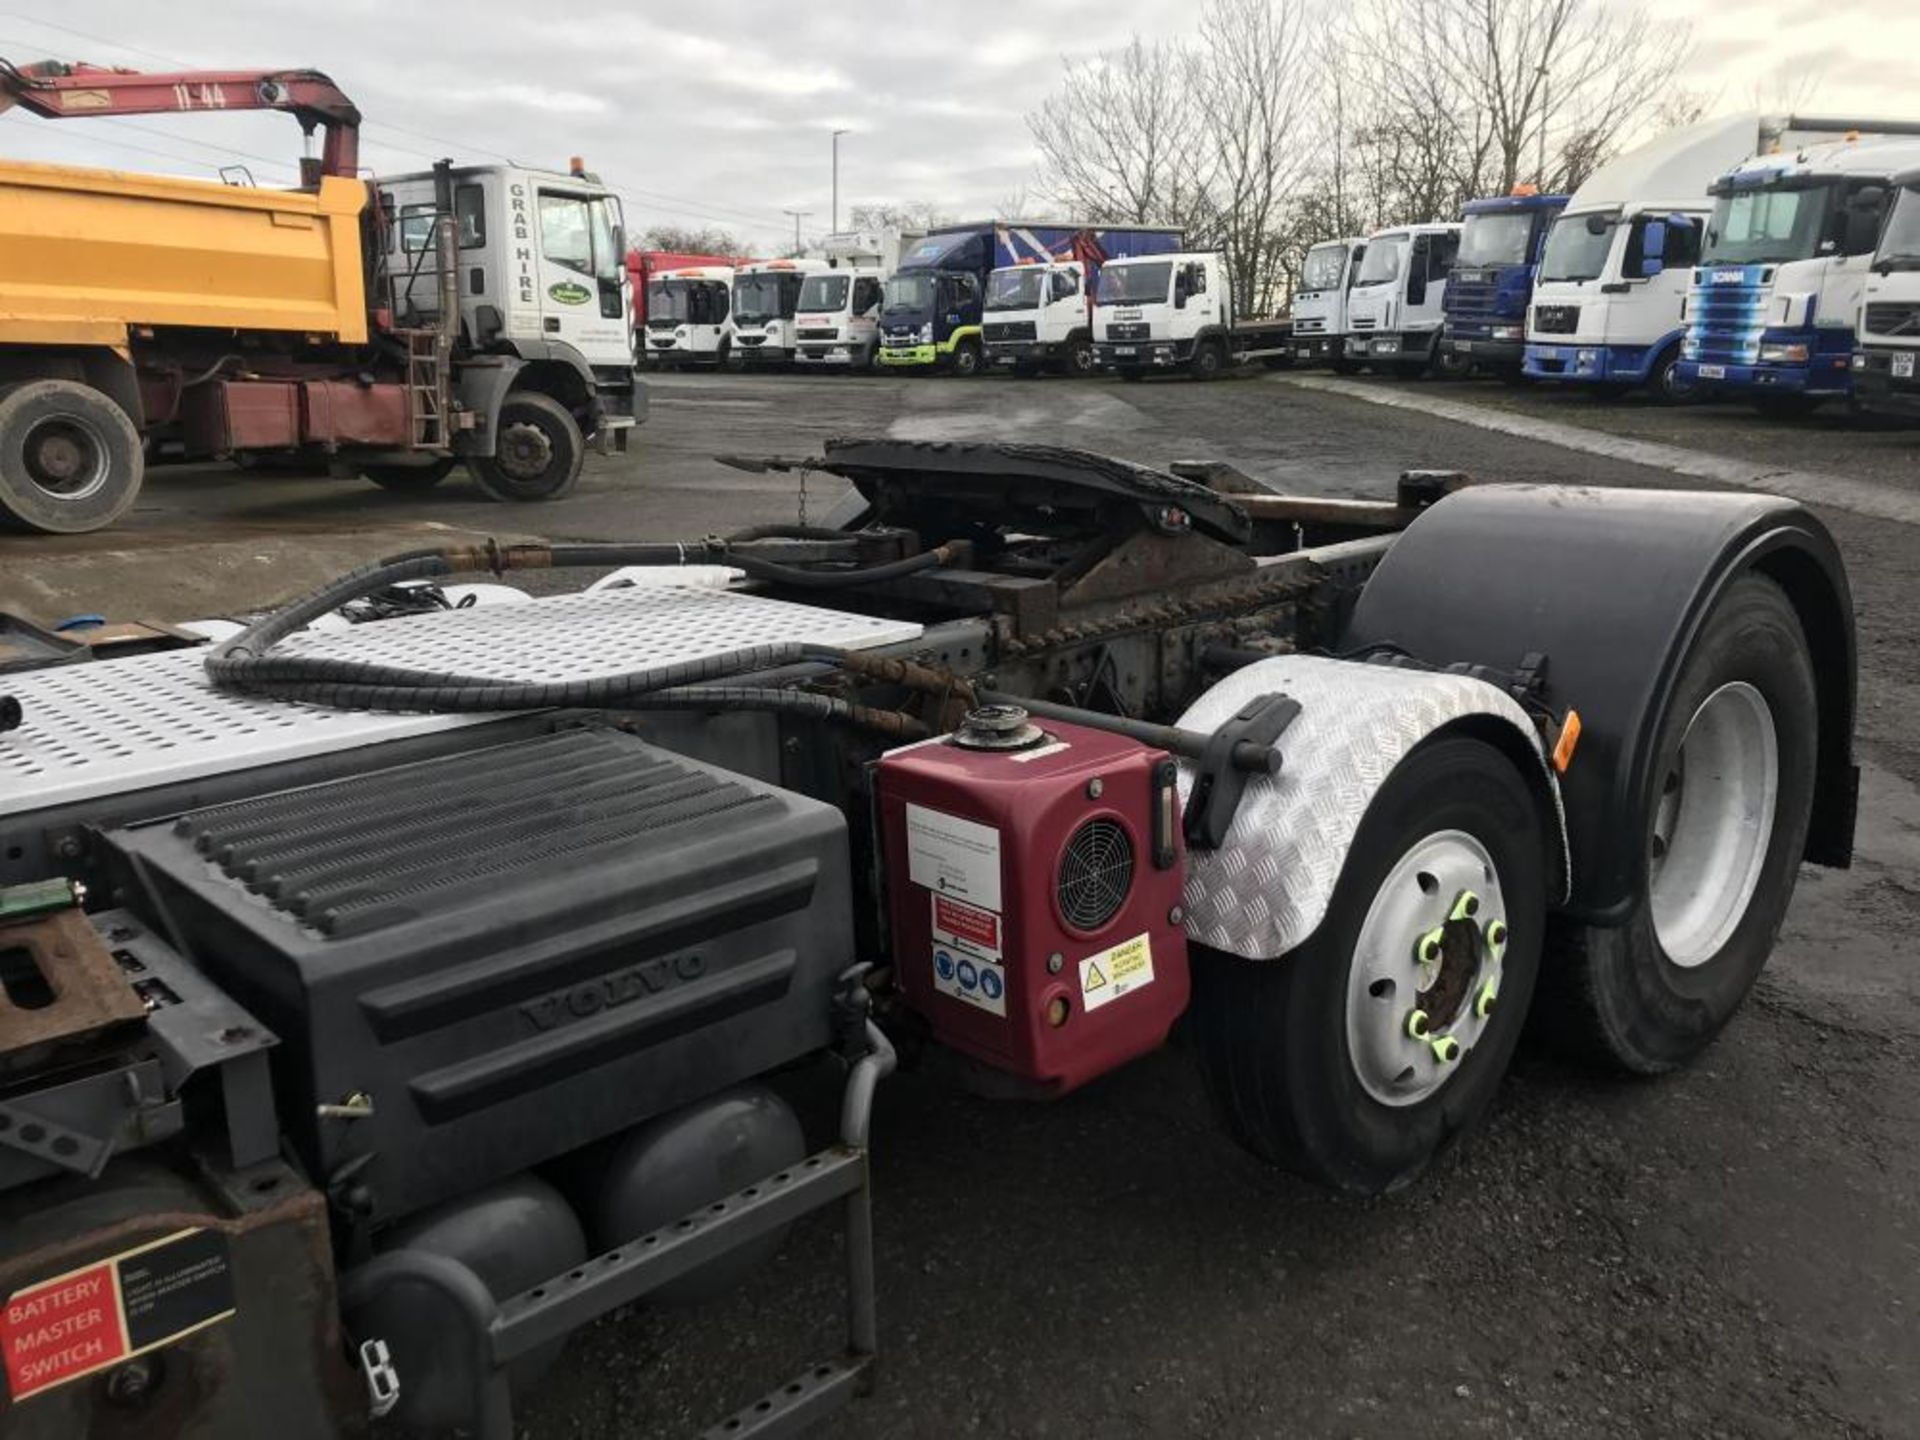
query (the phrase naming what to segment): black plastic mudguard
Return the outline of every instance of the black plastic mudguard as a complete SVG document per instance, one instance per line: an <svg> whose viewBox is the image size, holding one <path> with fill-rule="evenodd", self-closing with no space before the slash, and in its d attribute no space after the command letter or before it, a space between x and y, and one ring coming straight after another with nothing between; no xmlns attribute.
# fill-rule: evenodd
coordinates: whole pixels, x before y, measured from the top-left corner
<svg viewBox="0 0 1920 1440"><path fill-rule="evenodd" d="M1557 714L1574 707L1583 721L1576 757L1562 780L1573 872L1566 912L1594 924L1618 923L1628 915L1644 884L1644 837L1651 822L1653 749L1674 683L1694 637L1723 588L1740 573L1757 569L1781 585L1798 611L1809 641L1819 696L1818 774L1806 859L1841 868L1851 861L1857 780L1852 748L1856 677L1852 599L1841 558L1828 529L1801 504L1768 495L1527 485L1469 487L1433 505L1397 540L1364 588L1341 644L1342 652L1388 645L1434 665L1468 662L1512 670L1532 651L1549 657L1544 698Z"/></svg>

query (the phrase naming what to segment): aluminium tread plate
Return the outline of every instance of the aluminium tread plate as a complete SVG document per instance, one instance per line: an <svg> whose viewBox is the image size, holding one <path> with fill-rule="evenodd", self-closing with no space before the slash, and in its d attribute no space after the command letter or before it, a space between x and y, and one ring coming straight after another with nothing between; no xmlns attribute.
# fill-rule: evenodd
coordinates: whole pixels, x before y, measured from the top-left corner
<svg viewBox="0 0 1920 1440"><path fill-rule="evenodd" d="M22 727L0 735L0 815L9 815L441 731L497 717L344 711L236 695L213 688L204 671L205 647L44 669L8 677L3 688L22 702ZM330 635L310 632L290 637L277 651L531 682L594 678L723 656L741 647L798 642L856 650L909 641L922 633L919 625L718 590L650 586L546 597L524 604L491 606L379 621Z"/></svg>

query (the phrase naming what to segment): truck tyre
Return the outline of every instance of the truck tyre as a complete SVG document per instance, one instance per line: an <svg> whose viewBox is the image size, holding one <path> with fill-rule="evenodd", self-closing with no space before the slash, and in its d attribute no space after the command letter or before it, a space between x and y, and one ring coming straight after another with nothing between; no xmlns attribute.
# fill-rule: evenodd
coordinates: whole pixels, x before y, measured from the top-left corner
<svg viewBox="0 0 1920 1440"><path fill-rule="evenodd" d="M1358 373L1361 368L1361 364L1344 356L1335 356L1328 361L1330 369L1338 375L1348 376Z"/></svg>
<svg viewBox="0 0 1920 1440"><path fill-rule="evenodd" d="M1486 1110L1513 1053L1533 991L1545 923L1548 838L1528 783L1505 754L1478 739L1442 734L1417 747L1398 764L1368 806L1322 922L1303 944L1282 958L1257 962L1198 948L1193 960L1195 1047L1209 1094L1236 1139L1269 1161L1351 1194L1377 1194L1406 1184ZM1429 935L1434 959L1421 958Z"/></svg>
<svg viewBox="0 0 1920 1440"><path fill-rule="evenodd" d="M1676 343L1657 358L1652 371L1648 388L1656 402L1663 405L1676 405L1685 403L1692 398L1692 388L1681 381L1679 371L1681 357L1680 346Z"/></svg>
<svg viewBox="0 0 1920 1440"><path fill-rule="evenodd" d="M1190 372L1195 379L1204 381L1216 378L1223 370L1225 363L1225 349L1218 340L1206 340L1198 345L1189 363Z"/></svg>
<svg viewBox="0 0 1920 1440"><path fill-rule="evenodd" d="M1695 638L1671 695L1657 742L1639 898L1622 926L1605 928L1567 923L1557 927L1542 984L1540 1023L1548 1038L1591 1059L1641 1075L1670 1071L1692 1058L1714 1038L1746 998L1778 936L1805 846L1814 791L1818 713L1810 650L1794 608L1774 581L1751 572L1729 584Z"/></svg>
<svg viewBox="0 0 1920 1440"><path fill-rule="evenodd" d="M108 526L134 504L144 479L144 453L140 435L126 412L103 392L71 380L40 380L0 388L0 521L10 528L54 534L84 533Z"/></svg>
<svg viewBox="0 0 1920 1440"><path fill-rule="evenodd" d="M1475 364L1469 355L1441 348L1438 352L1435 364L1439 377L1448 380L1466 380L1471 378Z"/></svg>
<svg viewBox="0 0 1920 1440"><path fill-rule="evenodd" d="M582 468L585 446L581 432L571 413L555 399L543 393L529 390L511 392L500 407L495 456L471 456L467 463L484 492L497 500L519 502L543 501L560 498L573 489Z"/></svg>
<svg viewBox="0 0 1920 1440"><path fill-rule="evenodd" d="M1755 410L1764 417L1772 419L1797 419L1810 415L1820 408L1825 398L1797 392L1780 393L1755 395L1751 403Z"/></svg>
<svg viewBox="0 0 1920 1440"><path fill-rule="evenodd" d="M981 353L977 342L971 339L963 339L956 346L952 355L952 368L954 375L963 378L972 378L980 372L982 361Z"/></svg>
<svg viewBox="0 0 1920 1440"><path fill-rule="evenodd" d="M456 457L439 457L426 464L386 463L362 465L362 475L383 489L405 494L418 494L434 488L452 472L459 462Z"/></svg>
<svg viewBox="0 0 1920 1440"><path fill-rule="evenodd" d="M1095 373L1094 353L1091 341L1085 337L1078 337L1069 342L1062 366L1064 374L1082 379Z"/></svg>

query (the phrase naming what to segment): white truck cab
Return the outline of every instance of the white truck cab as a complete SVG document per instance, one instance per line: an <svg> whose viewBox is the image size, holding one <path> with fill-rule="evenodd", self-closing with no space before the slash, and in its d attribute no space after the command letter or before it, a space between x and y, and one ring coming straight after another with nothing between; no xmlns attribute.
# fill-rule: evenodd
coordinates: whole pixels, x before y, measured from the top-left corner
<svg viewBox="0 0 1920 1440"><path fill-rule="evenodd" d="M637 382L620 199L593 176L499 165L451 168L461 326L473 349L514 354L526 365L572 372L590 414L581 417L584 431L610 433L632 426L645 400ZM422 324L439 311L435 229L435 174L428 171L380 177L374 180L388 224L389 303L401 324Z"/></svg>
<svg viewBox="0 0 1920 1440"><path fill-rule="evenodd" d="M1458 248L1461 224L1448 222L1400 225L1370 235L1352 287L1347 296L1347 329L1344 354L1346 361L1409 376L1424 373L1436 362L1444 318L1443 303L1447 276Z"/></svg>
<svg viewBox="0 0 1920 1440"><path fill-rule="evenodd" d="M1531 378L1592 385L1621 393L1643 384L1664 398L1676 398L1687 389L1680 368L1684 329L1683 308L1713 203L1707 188L1727 169L1809 127L1822 127L1826 122L1770 119L1749 113L1672 130L1604 165L1575 192L1549 232L1529 310L1523 373Z"/></svg>
<svg viewBox="0 0 1920 1440"><path fill-rule="evenodd" d="M1290 311L1293 320L1294 358L1298 364L1328 364L1341 371L1351 367L1345 356L1345 341L1349 329L1348 298L1366 251L1366 238L1354 236L1316 244L1308 250L1302 262L1298 288L1292 296Z"/></svg>
<svg viewBox="0 0 1920 1440"><path fill-rule="evenodd" d="M735 269L729 266L694 266L660 272L648 281L646 339L646 359L651 365L683 368L695 365L720 365L726 361L730 348L729 318Z"/></svg>
<svg viewBox="0 0 1920 1440"><path fill-rule="evenodd" d="M1093 357L1085 267L1079 260L1027 261L995 269L989 276L983 306L983 331L990 364L1029 374L1043 366L1055 366L1074 376L1092 373Z"/></svg>
<svg viewBox="0 0 1920 1440"><path fill-rule="evenodd" d="M1095 288L1093 333L1096 366L1133 381L1149 373L1184 368L1198 379L1211 379L1233 364L1259 359L1290 360L1291 323L1285 319L1238 319L1229 271L1220 252L1176 252L1108 260L1102 267Z"/></svg>
<svg viewBox="0 0 1920 1440"><path fill-rule="evenodd" d="M1866 410L1920 418L1920 261L1920 167L1895 176L1893 201L1865 280L1852 362L1855 400Z"/></svg>
<svg viewBox="0 0 1920 1440"><path fill-rule="evenodd" d="M796 350L796 324L801 286L809 276L827 273L832 268L825 259L793 258L755 262L735 269L730 324L732 360L745 367L789 365L794 361Z"/></svg>
<svg viewBox="0 0 1920 1440"><path fill-rule="evenodd" d="M806 275L799 289L795 312L793 360L797 366L866 370L872 367L878 347L878 319L886 276L896 268L904 244L919 235L888 231L838 232L827 237L821 247L828 269Z"/></svg>

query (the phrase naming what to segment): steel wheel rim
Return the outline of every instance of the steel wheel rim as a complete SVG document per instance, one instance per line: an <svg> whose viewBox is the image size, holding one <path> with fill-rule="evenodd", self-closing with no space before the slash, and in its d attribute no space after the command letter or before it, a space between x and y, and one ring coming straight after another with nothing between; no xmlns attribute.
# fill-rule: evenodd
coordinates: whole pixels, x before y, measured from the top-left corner
<svg viewBox="0 0 1920 1440"><path fill-rule="evenodd" d="M1416 841L1384 877L1361 924L1348 974L1346 1021L1349 1060L1357 1080L1373 1100L1393 1108L1418 1104L1440 1090L1459 1070L1490 1024L1502 978L1508 908L1491 854L1474 835L1449 829ZM1423 995L1458 995L1457 1002L1430 1013L1423 1034L1415 1034L1409 1020ZM1421 961L1421 939L1437 931L1445 932L1444 957L1437 968ZM1468 893L1477 901L1476 913L1462 925L1451 918ZM1451 1042L1452 1059L1442 1053Z"/></svg>
<svg viewBox="0 0 1920 1440"><path fill-rule="evenodd" d="M1659 784L1649 853L1650 911L1656 937L1669 961L1682 968L1694 968L1711 960L1725 945L1747 911L1765 864L1778 797L1778 741L1770 710L1759 690L1745 682L1730 682L1708 695L1691 717L1674 760Z"/></svg>
<svg viewBox="0 0 1920 1440"><path fill-rule="evenodd" d="M553 462L553 444L540 426L528 421L505 426L498 442L496 458L500 467L516 480L538 480Z"/></svg>
<svg viewBox="0 0 1920 1440"><path fill-rule="evenodd" d="M111 470L109 441L88 417L70 412L59 412L41 417L28 429L23 446L24 465L28 481L49 497L69 503L90 498L106 485Z"/></svg>

